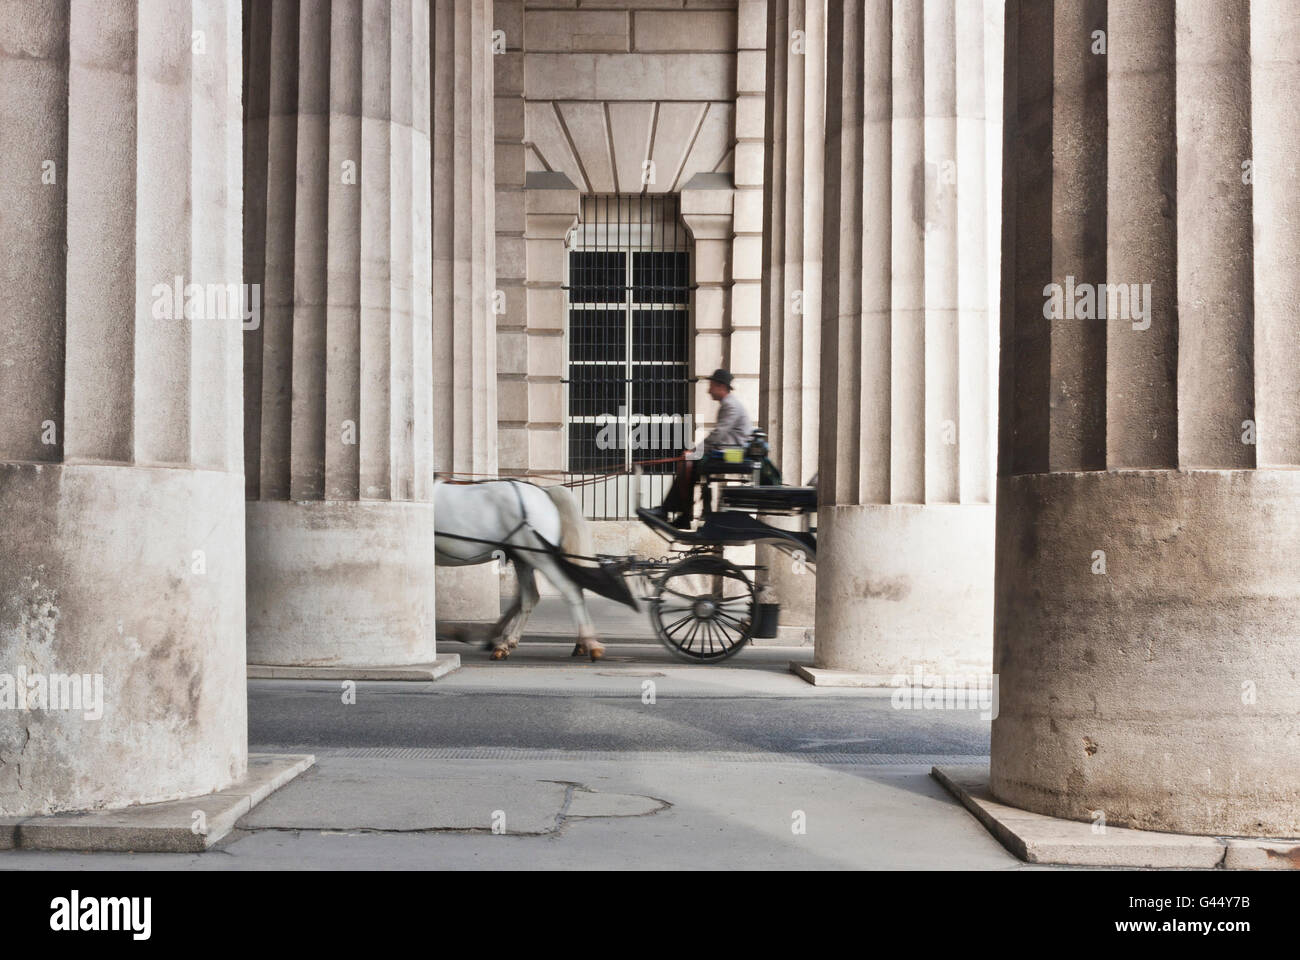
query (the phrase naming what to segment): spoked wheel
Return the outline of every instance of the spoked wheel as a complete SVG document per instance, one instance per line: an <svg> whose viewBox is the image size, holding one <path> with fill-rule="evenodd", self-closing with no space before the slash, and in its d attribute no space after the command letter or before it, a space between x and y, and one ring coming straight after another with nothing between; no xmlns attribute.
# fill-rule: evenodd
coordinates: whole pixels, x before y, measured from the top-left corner
<svg viewBox="0 0 1300 960"><path fill-rule="evenodd" d="M754 585L740 568L720 556L694 554L670 566L659 582L657 592L651 603L650 616L660 639L677 657L694 662L718 662L738 652L752 636L755 610Z"/></svg>

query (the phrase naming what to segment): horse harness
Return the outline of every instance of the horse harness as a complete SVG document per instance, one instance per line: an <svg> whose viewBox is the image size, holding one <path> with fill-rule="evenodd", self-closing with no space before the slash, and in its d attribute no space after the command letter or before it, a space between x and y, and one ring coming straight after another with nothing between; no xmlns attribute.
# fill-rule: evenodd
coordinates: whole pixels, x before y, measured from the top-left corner
<svg viewBox="0 0 1300 960"><path fill-rule="evenodd" d="M559 548L551 545L530 523L519 486L522 481L511 478L499 478L490 480L468 481L457 481L457 485L475 485L491 483L508 483L514 491L520 513L521 519L504 537L502 541L491 541L479 538L447 533L439 533L435 528L435 536L494 546L507 551L516 550L553 554L568 558ZM525 527L545 546L541 548L508 544L509 539ZM574 556L580 559L594 559Z"/></svg>

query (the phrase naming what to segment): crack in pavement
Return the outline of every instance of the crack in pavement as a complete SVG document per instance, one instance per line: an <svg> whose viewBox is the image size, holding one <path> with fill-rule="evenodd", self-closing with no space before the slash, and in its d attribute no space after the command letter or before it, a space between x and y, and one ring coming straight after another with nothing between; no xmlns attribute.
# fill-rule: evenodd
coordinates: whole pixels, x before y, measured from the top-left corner
<svg viewBox="0 0 1300 960"><path fill-rule="evenodd" d="M571 805L574 793L580 784L568 781L543 780L538 782L548 782L565 786L565 792L560 809L556 815L553 829L545 833L552 835L562 835L567 818L567 813Z"/></svg>
<svg viewBox="0 0 1300 960"><path fill-rule="evenodd" d="M541 782L552 783L565 786L566 790L562 806L556 816L555 829L544 834L554 836L563 835L565 826L571 821L614 818L631 819L654 816L672 807L672 802L648 795L617 793L607 793L595 790L580 782L557 780L542 780ZM629 798L652 801L656 805L653 809L629 813L622 812L575 814L570 813L575 796L579 793L607 799L620 798Z"/></svg>
<svg viewBox="0 0 1300 960"><path fill-rule="evenodd" d="M297 837L303 834L338 835L360 835L479 834L524 837L559 837L565 835L568 824L574 821L622 818L633 819L654 816L673 807L672 803L664 799L647 795L607 792L595 790L580 782L559 780L540 780L536 782L564 786L565 792L551 829L536 831L505 831L498 833L490 827L441 826L399 827L348 826L344 825L325 827L270 826L236 827L209 852L224 851L233 843L257 833L289 833ZM651 809L628 812L572 813L574 800L579 794L616 803L629 800L649 801L655 806Z"/></svg>

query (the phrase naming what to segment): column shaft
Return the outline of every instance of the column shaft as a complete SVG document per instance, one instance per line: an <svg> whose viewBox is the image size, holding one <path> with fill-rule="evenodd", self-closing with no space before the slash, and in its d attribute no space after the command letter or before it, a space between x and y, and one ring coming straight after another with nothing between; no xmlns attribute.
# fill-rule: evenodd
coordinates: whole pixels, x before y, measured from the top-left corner
<svg viewBox="0 0 1300 960"><path fill-rule="evenodd" d="M823 3L804 0L780 0L769 5L768 40L768 111L769 149L764 181L764 236L765 250L762 385L757 422L767 430L774 458L786 484L808 484L817 472L820 347L821 266L825 40ZM803 642L811 638L815 616L815 579L811 565L792 561L774 548L758 547L758 563L766 567L766 582L781 605L781 638Z"/></svg>
<svg viewBox="0 0 1300 960"><path fill-rule="evenodd" d="M992 597L991 352L989 265L982 248L990 231L989 117L997 117L999 90L985 86L985 57L997 49L998 7L975 0L899 4L884 0L827 4L826 118L821 349L816 667L867 674L885 681L918 668L945 674L988 670Z"/></svg>
<svg viewBox="0 0 1300 960"><path fill-rule="evenodd" d="M379 666L428 662L435 658L432 483L434 428L432 293L430 26L428 0L396 0L392 3L303 1L276 5L250 23L248 166L265 157L265 169L251 172L250 188L266 192L246 205L249 239L264 238L264 257L250 257L249 280L264 285L264 328L246 341L245 443L260 448L260 462L248 462L249 658L258 664Z"/></svg>
<svg viewBox="0 0 1300 960"><path fill-rule="evenodd" d="M991 790L998 800L1045 814L1140 828L1202 834L1291 836L1300 831L1300 738L1293 723L1300 701L1293 679L1300 584L1292 558L1300 490L1290 397L1300 335L1276 321L1278 278L1300 248L1300 222L1293 218L1295 123L1275 114L1300 77L1300 9L1250 0L1050 5L1013 0L1007 4L1007 139L1005 216L1016 225L1004 235L1003 394L996 571L995 669L1000 679L1000 707L992 732Z"/></svg>
<svg viewBox="0 0 1300 960"><path fill-rule="evenodd" d="M496 392L496 323L494 287L495 188L491 158L493 144L492 3L487 0L435 0L434 154L433 187L435 218L434 268L436 273L434 323L435 361L434 392L439 415L435 428L434 468L442 475L471 478L495 475L498 470ZM437 592L440 623L494 620L499 616L499 571L492 564L472 567L444 567L439 570Z"/></svg>
<svg viewBox="0 0 1300 960"><path fill-rule="evenodd" d="M6 519L0 583L0 816L20 816L180 799L223 789L244 775L247 765L244 635L244 539L238 420L240 389L240 4L227 0L200 4L151 2L102 4L30 3L10 7L0 54L0 204L6 259L0 267L0 343L6 355L0 385L0 515Z"/></svg>

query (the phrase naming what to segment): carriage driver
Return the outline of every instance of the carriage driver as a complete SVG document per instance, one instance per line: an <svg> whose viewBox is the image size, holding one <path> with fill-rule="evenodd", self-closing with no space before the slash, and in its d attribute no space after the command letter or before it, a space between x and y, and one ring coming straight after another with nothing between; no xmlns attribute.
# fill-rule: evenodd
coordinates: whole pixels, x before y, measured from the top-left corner
<svg viewBox="0 0 1300 960"><path fill-rule="evenodd" d="M661 506L649 511L661 519L667 519L669 511L677 512L671 523L680 530L691 528L694 506L693 463L726 447L742 446L748 443L755 428L744 407L732 391L732 376L727 370L719 368L709 377L708 395L720 404L716 424L713 430L692 449L685 451L685 459L678 464L674 481Z"/></svg>

